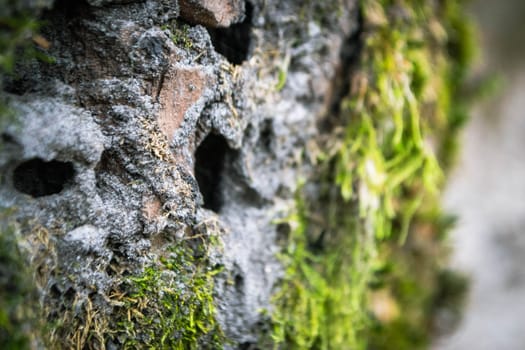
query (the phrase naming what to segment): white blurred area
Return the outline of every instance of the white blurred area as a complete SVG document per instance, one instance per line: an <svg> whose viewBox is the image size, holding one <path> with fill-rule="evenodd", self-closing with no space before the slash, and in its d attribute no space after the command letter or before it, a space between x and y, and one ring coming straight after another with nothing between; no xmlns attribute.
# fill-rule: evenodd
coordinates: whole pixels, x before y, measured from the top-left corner
<svg viewBox="0 0 525 350"><path fill-rule="evenodd" d="M435 342L433 349L438 350L525 350L525 0L476 0L470 6L479 26L482 49L480 62L477 68L479 72L495 72L503 79L503 85L496 95L483 102L477 104L472 114L472 119L464 132L460 161L451 177L444 198L445 208L459 217L457 227L452 233L453 250L452 266L466 272L471 278L471 289L462 322L454 333Z"/></svg>

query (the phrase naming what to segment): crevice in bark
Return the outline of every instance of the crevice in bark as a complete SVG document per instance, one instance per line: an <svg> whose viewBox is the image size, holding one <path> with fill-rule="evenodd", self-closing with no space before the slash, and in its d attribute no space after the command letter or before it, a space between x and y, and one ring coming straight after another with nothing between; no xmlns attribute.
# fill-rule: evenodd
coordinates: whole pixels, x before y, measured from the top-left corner
<svg viewBox="0 0 525 350"><path fill-rule="evenodd" d="M273 141L275 136L274 135L273 125L272 120L266 120L262 122L258 143L264 151L269 152L272 150Z"/></svg>
<svg viewBox="0 0 525 350"><path fill-rule="evenodd" d="M251 33L253 13L253 6L250 2L246 2L245 7L245 19L240 23L234 24L227 28L212 29L208 29L213 45L216 51L226 57L231 64L239 65L249 58L251 46Z"/></svg>
<svg viewBox="0 0 525 350"><path fill-rule="evenodd" d="M332 83L331 92L328 101L327 116L319 123L320 130L328 132L341 123L337 122L341 111L341 105L344 98L349 95L351 88L351 78L359 62L364 41L363 34L364 30L363 25L363 16L361 8L357 16L358 25L356 30L349 35L345 40L341 48L340 55L340 61L335 78Z"/></svg>
<svg viewBox="0 0 525 350"><path fill-rule="evenodd" d="M108 177L114 176L121 180L124 183L128 183L136 179L126 171L125 167L121 164L120 157L117 151L111 149L107 149L102 152L99 163L96 165L95 170L96 177L97 183L96 181L97 188L101 189L111 187L109 184Z"/></svg>
<svg viewBox="0 0 525 350"><path fill-rule="evenodd" d="M210 133L201 143L198 147L195 154L195 176L204 202L203 207L218 213L223 205L223 196L221 188L224 172L224 163L228 153L232 152L225 138L218 134Z"/></svg>
<svg viewBox="0 0 525 350"><path fill-rule="evenodd" d="M72 180L75 175L75 171L71 162L63 162L55 160L45 161L39 158L34 158L24 162L15 168L13 175L13 184L16 189L21 192L30 195L35 198L60 193L68 182Z"/></svg>
<svg viewBox="0 0 525 350"><path fill-rule="evenodd" d="M78 0L73 2L68 0L55 0L54 4L51 10L44 11L43 18L47 19L49 17L59 17L67 23L68 21L78 17L85 17L88 12L89 14L89 4L84 0Z"/></svg>

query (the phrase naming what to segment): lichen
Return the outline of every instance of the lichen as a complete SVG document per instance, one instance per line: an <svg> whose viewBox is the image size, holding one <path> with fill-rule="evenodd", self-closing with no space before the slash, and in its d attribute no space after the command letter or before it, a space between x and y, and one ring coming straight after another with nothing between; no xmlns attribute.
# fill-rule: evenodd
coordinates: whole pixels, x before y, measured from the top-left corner
<svg viewBox="0 0 525 350"><path fill-rule="evenodd" d="M341 103L338 126L332 131L330 147L326 144L320 158L320 175L310 180L310 184L319 188L319 199L299 194L294 212L287 220L294 229L281 259L287 271L274 301L273 334L276 348L307 349L421 348L427 345L433 329L432 318L436 311L432 306L446 297L433 292L443 286L441 261L446 255L444 244L449 222L439 209L439 191L444 181L443 171L451 166L458 132L467 117L467 104L461 97L461 89L473 51L472 30L460 0L449 0L439 3L414 1L364 0L360 3L363 19L361 38L363 44L358 67L353 70L351 90ZM466 284L458 282L446 295L460 300Z"/></svg>

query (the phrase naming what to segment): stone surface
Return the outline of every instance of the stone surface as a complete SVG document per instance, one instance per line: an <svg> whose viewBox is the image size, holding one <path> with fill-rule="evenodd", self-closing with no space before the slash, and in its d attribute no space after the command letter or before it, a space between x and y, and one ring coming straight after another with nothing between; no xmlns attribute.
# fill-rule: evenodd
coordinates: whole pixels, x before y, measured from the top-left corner
<svg viewBox="0 0 525 350"><path fill-rule="evenodd" d="M245 2L241 0L179 0L181 17L190 23L203 25L207 27L227 27L234 23L240 22L244 19L245 7Z"/></svg>
<svg viewBox="0 0 525 350"><path fill-rule="evenodd" d="M47 53L56 59L53 64L34 61L19 67L16 77L6 82L10 106L19 114L19 122L3 132L0 173L5 174L0 185L0 205L17 207L16 218L22 225L25 242L35 267L45 306L60 311L60 299L72 294L81 302L95 295L93 308L106 312L114 307L107 299L119 277L114 271L133 273L139 271L146 262L161 256L170 242L183 239L193 232L220 232L221 247L215 254L218 263L226 269L216 280L217 315L227 336L234 342L227 347L245 349L256 343L264 320L261 310L271 308L270 299L283 272L276 255L280 248L274 221L286 215L299 179L311 172L311 160L315 155L310 143L319 134L318 121L334 96L329 95L341 58L343 44L357 28L356 1L335 2L342 12L333 11L333 3L306 4L302 1L251 1L252 15L243 26L229 28L244 32L212 36L204 26L225 26L244 19L244 1L96 1L76 3L57 2L55 7L42 13L46 24L41 33L51 44ZM34 186L16 178L21 170L51 194L35 196L19 191L13 182ZM72 175L56 185L47 175L57 163L73 167ZM214 48L220 45L228 47L242 46L241 62L233 64ZM277 89L280 72L285 72L286 80L281 89ZM21 164L36 164L28 174ZM247 42L229 42L237 37L248 37ZM212 145L203 153L198 148L206 144ZM294 20L299 12L304 14L302 21Z"/></svg>
<svg viewBox="0 0 525 350"><path fill-rule="evenodd" d="M214 85L210 80L208 82L201 69L195 68L175 68L171 72L165 75L163 84L160 88L159 100L160 106L158 121L161 130L169 141L173 138L176 130L180 127L188 110L201 98L204 87Z"/></svg>

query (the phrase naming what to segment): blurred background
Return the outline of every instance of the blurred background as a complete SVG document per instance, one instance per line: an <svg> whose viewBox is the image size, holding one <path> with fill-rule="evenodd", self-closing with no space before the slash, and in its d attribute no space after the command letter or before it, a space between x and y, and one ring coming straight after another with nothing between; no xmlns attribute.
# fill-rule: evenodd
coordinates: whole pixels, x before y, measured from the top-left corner
<svg viewBox="0 0 525 350"><path fill-rule="evenodd" d="M460 326L452 335L436 340L434 350L496 349L509 350L525 350L525 232L525 0L476 0L470 2L470 9L479 29L481 48L475 68L475 76L481 77L493 74L501 81L494 93L475 104L471 120L462 137L462 148L459 161L450 179L444 198L445 208L458 216L458 222L452 236L453 250L452 265L471 277L471 290Z"/></svg>

